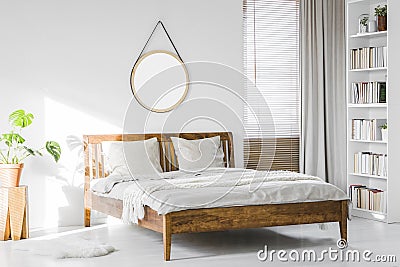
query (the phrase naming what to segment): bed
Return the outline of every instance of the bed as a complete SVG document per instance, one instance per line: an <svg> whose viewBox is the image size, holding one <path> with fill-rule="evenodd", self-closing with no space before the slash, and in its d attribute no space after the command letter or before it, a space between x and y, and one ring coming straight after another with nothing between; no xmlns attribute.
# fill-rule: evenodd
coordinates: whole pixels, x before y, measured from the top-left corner
<svg viewBox="0 0 400 267"><path fill-rule="evenodd" d="M171 253L171 239L173 234L220 231L236 229L318 223L333 222L339 222L341 239L347 240L348 199L328 200L308 202L256 205L187 209L161 214L148 206L144 206L145 216L137 222L139 226L161 233L163 237L164 251L164 260L169 262ZM101 144L105 141L134 141L145 140L156 137L160 148L160 164L163 171L168 172L176 171L177 161L171 137L178 137L191 140L220 136L221 147L224 153L223 163L226 168L234 168L234 157L232 133L228 132L214 132L208 133L129 134L95 135L84 135L85 176L84 191L84 223L86 227L90 227L90 220L91 210L95 210L118 218L122 218L123 208L123 201L94 193L91 189L91 181L95 179L101 179L106 177L104 158Z"/></svg>

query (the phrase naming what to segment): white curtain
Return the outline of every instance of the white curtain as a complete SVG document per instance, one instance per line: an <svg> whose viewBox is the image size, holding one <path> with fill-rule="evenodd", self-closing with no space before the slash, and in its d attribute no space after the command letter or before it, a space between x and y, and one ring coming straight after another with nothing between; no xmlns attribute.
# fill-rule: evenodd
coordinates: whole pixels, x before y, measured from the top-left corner
<svg viewBox="0 0 400 267"><path fill-rule="evenodd" d="M343 189L346 189L346 118L345 75L345 0L300 0L301 64L302 108L302 131L300 168L301 172L321 177Z"/></svg>

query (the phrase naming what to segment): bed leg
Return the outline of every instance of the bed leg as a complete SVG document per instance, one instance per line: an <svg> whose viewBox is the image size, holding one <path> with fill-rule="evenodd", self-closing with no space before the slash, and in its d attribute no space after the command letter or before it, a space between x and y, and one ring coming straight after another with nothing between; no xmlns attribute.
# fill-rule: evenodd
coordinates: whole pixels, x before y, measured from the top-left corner
<svg viewBox="0 0 400 267"><path fill-rule="evenodd" d="M87 207L85 207L84 210L84 223L85 227L90 227L91 225L91 209Z"/></svg>
<svg viewBox="0 0 400 267"><path fill-rule="evenodd" d="M166 261L170 261L171 247L171 239L172 235L171 230L171 220L169 214L165 214L167 215L163 215L163 235L164 253L164 260Z"/></svg>
<svg viewBox="0 0 400 267"><path fill-rule="evenodd" d="M340 222L339 222L341 239L343 239L347 241L347 224L348 210L347 201L342 201L341 210L341 218Z"/></svg>
<svg viewBox="0 0 400 267"><path fill-rule="evenodd" d="M347 218L346 221L343 221L343 220L339 222L340 227L340 231L341 239L343 239L347 241Z"/></svg>

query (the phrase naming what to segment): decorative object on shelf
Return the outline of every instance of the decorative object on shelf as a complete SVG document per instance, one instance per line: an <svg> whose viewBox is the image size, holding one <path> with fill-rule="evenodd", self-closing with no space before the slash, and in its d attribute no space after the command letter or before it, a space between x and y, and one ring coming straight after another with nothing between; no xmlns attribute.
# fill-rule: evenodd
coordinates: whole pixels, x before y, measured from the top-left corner
<svg viewBox="0 0 400 267"><path fill-rule="evenodd" d="M45 150L53 157L56 162L59 160L61 153L60 145L54 141L47 141L44 147L37 150L26 146L25 143L26 139L21 136L22 129L25 128L31 124L34 117L31 113L27 113L23 110L16 110L9 115L9 122L12 127L12 131L0 135L0 142L4 143L6 149L0 149L0 178L1 186L6 187L15 187L19 186L20 176L24 165L22 162L27 158L31 156L43 156L42 151Z"/></svg>
<svg viewBox="0 0 400 267"><path fill-rule="evenodd" d="M359 34L363 34L368 32L368 28L369 14L361 14L359 17Z"/></svg>
<svg viewBox="0 0 400 267"><path fill-rule="evenodd" d="M377 31L377 23L375 19L369 19L368 26L368 32L372 33Z"/></svg>
<svg viewBox="0 0 400 267"><path fill-rule="evenodd" d="M130 81L132 93L140 105L151 111L161 113L171 111L183 102L188 92L189 84L189 77L187 69L182 59L171 38L162 22L158 21L135 63L131 73L131 77ZM175 50L176 54L165 50L156 50L143 54L145 49L156 29L160 24L170 42Z"/></svg>
<svg viewBox="0 0 400 267"><path fill-rule="evenodd" d="M387 29L387 5L382 6L378 5L375 9L375 16L377 17L378 25L378 31L386 31Z"/></svg>
<svg viewBox="0 0 400 267"><path fill-rule="evenodd" d="M382 141L388 142L386 141L388 141L388 132L387 123L384 124L380 126L382 135Z"/></svg>

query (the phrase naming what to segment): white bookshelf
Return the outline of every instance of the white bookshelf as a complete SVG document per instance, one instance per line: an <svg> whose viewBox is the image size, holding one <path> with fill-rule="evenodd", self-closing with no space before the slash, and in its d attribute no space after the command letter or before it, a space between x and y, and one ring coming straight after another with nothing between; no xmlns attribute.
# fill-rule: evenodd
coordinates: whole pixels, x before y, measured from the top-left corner
<svg viewBox="0 0 400 267"><path fill-rule="evenodd" d="M347 0L346 19L347 36L346 41L346 51L347 65L346 69L347 121L347 185L356 184L361 184L371 188L376 188L387 192L386 212L384 213L353 207L353 216L386 222L400 222L400 174L400 165L400 145L400 126L396 129L390 126L400 124L400 111L398 107L400 106L400 93L395 91L399 91L400 87L394 88L394 86L400 86L400 78L391 79L390 72L395 76L399 76L398 72L400 67L400 63L392 61L392 54L396 45L391 43L391 38L390 11L393 6L400 8L400 0ZM374 81L386 81L386 95L387 103L357 104L352 104L350 98L351 88L352 82L365 82ZM381 46L388 46L388 66L379 68L351 69L351 49L366 47L378 47ZM388 123L389 142L378 139L374 141L366 140L358 140L352 139L352 119L386 119ZM354 154L359 152L370 152L388 155L388 161L387 176L382 176L354 173ZM378 5L388 4L388 31L370 33L358 34L358 19L360 14L374 14L374 8ZM397 67L397 72L391 69L393 66ZM396 33L399 40L400 33Z"/></svg>

